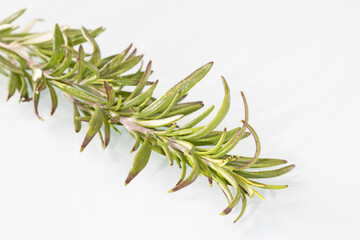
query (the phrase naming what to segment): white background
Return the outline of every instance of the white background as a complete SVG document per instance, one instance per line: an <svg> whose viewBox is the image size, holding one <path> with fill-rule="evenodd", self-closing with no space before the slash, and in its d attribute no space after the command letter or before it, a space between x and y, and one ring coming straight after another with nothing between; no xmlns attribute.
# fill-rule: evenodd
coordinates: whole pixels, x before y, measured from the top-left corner
<svg viewBox="0 0 360 240"><path fill-rule="evenodd" d="M261 157L273 157L286 159L297 166L291 173L265 182L289 185L289 189L273 192L259 190L267 200L253 199L248 201L248 208L243 218L236 224L231 223L240 211L239 207L227 216L218 215L226 206L226 200L217 186L209 188L206 179L202 177L189 187L171 195L166 192L178 181L181 172L176 166L170 167L164 157L153 154L146 169L127 187L123 185L134 154L128 154L134 140L125 132L120 136L113 135L109 148L102 152L99 140L95 139L82 154L78 151L86 129L77 134L73 131L71 106L64 98L60 99L59 108L53 117L49 117L50 106L48 93L41 98L40 111L46 122L41 122L35 117L31 103L17 104L17 95L6 103L7 78L0 77L0 239L196 239L338 239L342 237L355 238L359 224L359 173L360 98L359 94L360 62L360 1L354 1L161 1L33 1L9 1L1 3L0 14L2 18L23 7L28 7L26 14L17 22L21 25L34 18L42 18L46 21L36 26L35 30L53 29L54 24L91 27L104 26L108 29L98 39L104 56L120 52L132 42L145 56L145 61L152 60L154 72L152 80L159 79L160 83L154 95L158 96L197 68L211 60L216 63L206 78L191 90L189 100L203 100L206 105L216 104L218 109L222 101L223 93L220 76L225 75L232 90L232 106L226 119L219 128L238 126L244 114L239 91L245 91L250 107L250 122L259 134L262 145ZM234 153L253 155L254 148L250 138L234 149Z"/></svg>

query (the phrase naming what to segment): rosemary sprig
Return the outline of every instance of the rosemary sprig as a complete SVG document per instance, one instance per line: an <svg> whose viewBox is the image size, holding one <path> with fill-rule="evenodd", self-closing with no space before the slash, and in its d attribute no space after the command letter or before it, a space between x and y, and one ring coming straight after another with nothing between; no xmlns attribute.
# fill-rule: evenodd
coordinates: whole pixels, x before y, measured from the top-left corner
<svg viewBox="0 0 360 240"><path fill-rule="evenodd" d="M152 96L157 83L148 81L152 71L150 61L143 71L142 65L142 55L137 55L136 49L130 53L131 45L122 52L102 59L100 48L94 38L102 32L103 28L88 30L83 27L76 29L65 26L60 27L56 24L53 31L37 33L28 32L36 21L33 21L20 32L14 32L18 27L11 23L25 12L25 8L0 22L0 73L9 78L7 99L11 98L16 92L20 92L20 101L33 101L36 116L43 120L37 111L41 92L49 90L52 103L51 116L55 112L58 105L56 88L63 92L73 106L75 131L79 133L83 122L88 122L88 129L80 150L81 152L97 134L100 138L104 149L110 142L111 128L120 133L116 126L122 125L134 137L135 143L131 151L137 151L132 167L125 181L126 185L145 168L153 150L167 157L170 165L176 162L182 170L180 181L168 192L175 192L189 185L202 175L208 178L210 186L214 180L224 193L228 201L228 205L220 214L227 214L242 200L242 209L236 221L241 217L246 206L247 197L261 196L253 187L269 189L283 189L288 185L269 185L257 182L249 179L277 177L294 169L294 164L273 170L253 171L249 169L273 167L288 163L284 160L265 158L260 158L260 141L255 131L249 123L248 107L245 95L241 92L244 104L245 116L241 127L230 130L216 131L216 127L220 124L228 112L230 103L230 90L226 81L222 76L225 94L222 104L214 118L206 126L199 123L213 111L214 105L180 128L177 121L203 107L203 102L183 102L188 91L208 73L213 63L208 63L196 70L186 78L178 83L158 99ZM255 140L256 150L252 158L229 154L239 141L251 135ZM81 44L86 42L90 43L93 50L90 54L85 52ZM133 74L126 73L141 62L141 67ZM123 90L128 86L135 86L133 91ZM193 170L186 176L187 167Z"/></svg>

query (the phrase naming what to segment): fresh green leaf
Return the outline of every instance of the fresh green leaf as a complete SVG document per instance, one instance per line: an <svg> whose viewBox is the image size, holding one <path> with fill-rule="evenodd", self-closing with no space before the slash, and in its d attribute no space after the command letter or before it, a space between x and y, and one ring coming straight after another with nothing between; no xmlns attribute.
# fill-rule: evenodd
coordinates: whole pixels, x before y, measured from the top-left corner
<svg viewBox="0 0 360 240"><path fill-rule="evenodd" d="M108 119L104 114L103 126L104 124L104 140L103 149L105 149L108 145L110 141L110 125L108 121Z"/></svg>
<svg viewBox="0 0 360 240"><path fill-rule="evenodd" d="M97 105L89 123L89 127L87 133L83 142L81 146L80 152L82 152L89 143L100 129L103 124L104 118L104 114L102 109L98 106Z"/></svg>
<svg viewBox="0 0 360 240"><path fill-rule="evenodd" d="M143 56L141 55L132 58L120 63L115 67L114 67L108 72L101 75L104 78L113 78L118 76L123 73L127 71L136 65L140 62Z"/></svg>
<svg viewBox="0 0 360 240"><path fill-rule="evenodd" d="M65 42L62 31L61 30L57 23L55 26L53 41L53 52L51 57L49 61L42 69L45 70L52 68L58 64L63 58L65 54L65 50L62 46Z"/></svg>
<svg viewBox="0 0 360 240"><path fill-rule="evenodd" d="M79 132L81 129L81 120L78 119L79 116L80 118L80 114L77 106L75 102L73 102L74 116L74 122L75 132Z"/></svg>
<svg viewBox="0 0 360 240"><path fill-rule="evenodd" d="M225 90L225 94L222 105L215 117L212 120L212 121L198 131L190 135L180 137L180 139L187 140L191 140L198 139L204 136L205 136L218 126L221 121L223 120L227 113L229 109L230 103L230 91L225 79L222 77L223 82Z"/></svg>
<svg viewBox="0 0 360 240"><path fill-rule="evenodd" d="M26 8L22 9L14 13L6 18L0 22L0 25L5 24L9 24L11 23L23 14L26 10Z"/></svg>
<svg viewBox="0 0 360 240"><path fill-rule="evenodd" d="M19 80L20 82L18 75L12 72L10 74L8 85L8 95L7 100L8 100L12 97L20 83Z"/></svg>
<svg viewBox="0 0 360 240"><path fill-rule="evenodd" d="M189 185L194 182L199 175L200 171L198 160L195 155L187 153L184 153L186 157L190 163L193 169L187 178L179 183L173 188L168 192L174 192L179 190Z"/></svg>
<svg viewBox="0 0 360 240"><path fill-rule="evenodd" d="M85 27L81 27L81 31L85 39L89 42L90 42L93 48L93 52L89 63L93 64L95 67L99 65L101 61L101 56L100 49L97 43L94 38Z"/></svg>
<svg viewBox="0 0 360 240"><path fill-rule="evenodd" d="M185 129L194 127L195 126L205 118L212 112L215 107L213 104L211 107L210 107L197 117L188 123L184 125L181 129Z"/></svg>
<svg viewBox="0 0 360 240"><path fill-rule="evenodd" d="M157 85L158 81L156 81L148 90L133 98L125 102L123 102L121 107L119 108L122 109L126 109L136 105L140 104L147 99L152 96L153 92L155 89Z"/></svg>
<svg viewBox="0 0 360 240"><path fill-rule="evenodd" d="M148 162L151 154L152 149L152 145L150 140L147 138L146 137L141 147L137 153L134 159L134 161L131 169L129 173L127 179L126 177L125 185L129 184L131 180L135 177L144 169Z"/></svg>
<svg viewBox="0 0 360 240"><path fill-rule="evenodd" d="M49 89L50 94L52 103L52 106L51 113L49 114L53 115L56 110L57 106L58 106L58 102L57 95L52 85L48 82L47 81L47 86Z"/></svg>
<svg viewBox="0 0 360 240"><path fill-rule="evenodd" d="M106 104L105 103L107 102L105 100L101 99L90 94L80 90L81 89L76 88L69 84L64 83L57 81L51 81L51 83L66 93L71 95L77 98L91 102L100 103Z"/></svg>
<svg viewBox="0 0 360 240"><path fill-rule="evenodd" d="M146 85L151 72L151 61L150 61L141 79L137 85L135 89L125 101L125 102L139 95L142 91Z"/></svg>
<svg viewBox="0 0 360 240"><path fill-rule="evenodd" d="M178 91L180 97L187 93L190 89L206 75L214 63L210 62L195 71L190 75L186 78L177 84L173 87L159 99L157 100L149 106L140 112L136 117L140 118L152 115L162 110L167 106L168 102L172 100L174 93L175 95Z"/></svg>
<svg viewBox="0 0 360 240"><path fill-rule="evenodd" d="M274 170L261 171L253 172L246 171L240 170L236 170L235 168L234 172L246 178L270 178L280 176L292 170L295 166L294 164L288 166Z"/></svg>

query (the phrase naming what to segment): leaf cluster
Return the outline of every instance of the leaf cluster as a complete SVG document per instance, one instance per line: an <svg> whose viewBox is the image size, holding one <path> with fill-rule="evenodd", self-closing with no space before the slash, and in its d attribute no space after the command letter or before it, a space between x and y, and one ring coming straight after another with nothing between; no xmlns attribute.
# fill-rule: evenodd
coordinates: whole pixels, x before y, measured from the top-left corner
<svg viewBox="0 0 360 240"><path fill-rule="evenodd" d="M229 204L220 214L228 214L241 200L242 209L236 221L242 216L248 199L256 195L263 198L254 188L275 189L284 189L286 185L270 185L258 182L251 179L276 177L289 172L295 165L290 165L271 170L255 171L253 169L278 166L288 163L284 160L267 158L259 158L261 146L259 138L249 121L248 107L245 95L241 92L244 104L245 116L241 126L233 129L220 131L216 130L228 112L230 104L230 89L223 76L224 96L222 104L213 118L206 125L201 122L216 108L212 105L196 117L182 126L177 122L185 116L197 111L204 106L201 101L191 102L183 102L189 90L206 76L212 66L212 62L206 64L175 85L159 98L154 98L153 93L158 83L149 81L152 70L151 61L143 68L142 56L131 45L120 53L103 58L95 37L105 30L101 27L90 31L84 27L77 29L56 25L52 31L37 33L29 32L37 20L31 21L21 32L14 31L19 28L11 23L25 11L21 10L0 22L0 72L9 78L8 91L8 100L18 91L20 96L19 101L32 101L37 118L42 119L38 112L39 99L43 91L49 91L52 103L51 115L55 113L58 103L58 92L63 92L73 105L74 115L73 120L76 133L80 131L84 123L88 123L87 132L80 148L82 152L96 135L100 137L103 148L107 147L114 132L120 133L118 127L123 125L135 140L131 153L137 151L125 184L130 183L146 166L153 151L160 153L168 159L170 165L177 164L182 170L180 179L169 192L175 192L191 184L201 175L208 178L211 185L214 180L224 193ZM253 157L231 155L230 152L240 141L251 135L255 141L256 150ZM84 50L83 43L90 44L93 50L89 53Z"/></svg>

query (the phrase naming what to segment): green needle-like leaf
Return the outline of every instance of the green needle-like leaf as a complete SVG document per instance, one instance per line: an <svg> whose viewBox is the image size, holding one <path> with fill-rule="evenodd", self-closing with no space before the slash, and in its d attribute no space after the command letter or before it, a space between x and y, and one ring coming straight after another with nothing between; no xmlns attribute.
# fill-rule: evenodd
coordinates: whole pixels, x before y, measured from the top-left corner
<svg viewBox="0 0 360 240"><path fill-rule="evenodd" d="M110 125L108 121L108 119L105 115L104 118L104 123L103 121L104 129L104 140L103 149L105 149L108 145L110 141Z"/></svg>
<svg viewBox="0 0 360 240"><path fill-rule="evenodd" d="M258 158L258 159L255 164L252 165L251 168L264 168L276 166L288 163L286 160L279 159L265 158ZM226 156L229 161L227 164L227 166L235 169L246 165L251 161L254 159L252 157L234 156Z"/></svg>
<svg viewBox="0 0 360 240"><path fill-rule="evenodd" d="M230 213L230 212L237 204L240 200L241 197L240 188L238 184L231 174L225 170L222 169L214 165L212 165L212 168L223 178L232 186L235 188L235 194L231 201L230 202L227 208L222 211L221 214L224 215Z"/></svg>
<svg viewBox="0 0 360 240"><path fill-rule="evenodd" d="M106 103L105 100L99 98L74 87L71 85L63 83L56 81L51 81L51 83L66 93L80 99L85 100L90 102L101 103Z"/></svg>
<svg viewBox="0 0 360 240"><path fill-rule="evenodd" d="M89 127L87 133L83 142L81 146L80 152L82 152L89 143L100 129L103 124L104 118L104 114L102 109L98 106L97 105L89 123Z"/></svg>
<svg viewBox="0 0 360 240"><path fill-rule="evenodd" d="M1 25L0 23L0 39L3 39L5 37L9 37L13 31L17 29L19 27L9 24L3 24Z"/></svg>
<svg viewBox="0 0 360 240"><path fill-rule="evenodd" d="M167 143L160 141L157 142L157 143L163 150L167 158L168 159L171 166L173 165L173 162L174 158L169 149L169 147Z"/></svg>
<svg viewBox="0 0 360 240"><path fill-rule="evenodd" d="M242 216L244 214L247 203L247 200L245 195L242 189L240 189L242 203L242 207L241 211L239 215L234 221L234 223L238 221Z"/></svg>
<svg viewBox="0 0 360 240"><path fill-rule="evenodd" d="M52 103L52 107L50 115L53 115L56 110L56 109L58 105L58 100L57 95L52 85L47 82L47 86L49 89L50 94Z"/></svg>
<svg viewBox="0 0 360 240"><path fill-rule="evenodd" d="M198 139L206 135L216 128L219 124L225 117L229 109L230 103L230 91L225 79L222 77L223 82L225 90L225 94L223 102L221 107L216 115L212 120L212 121L198 131L190 135L182 137L179 139L187 140L191 140Z"/></svg>
<svg viewBox="0 0 360 240"><path fill-rule="evenodd" d="M105 78L113 78L118 76L123 73L127 71L136 65L140 62L143 56L141 55L140 55L124 61L120 63L115 67L114 67L107 73L102 74L102 77Z"/></svg>
<svg viewBox="0 0 360 240"><path fill-rule="evenodd" d="M167 116L167 115L176 103L177 99L178 101L179 96L179 92L177 93L173 96L173 99L169 103L166 109L160 114L153 118L155 119L159 119L164 117Z"/></svg>
<svg viewBox="0 0 360 240"><path fill-rule="evenodd" d="M202 108L205 105L201 102L194 102L190 104L182 103L184 104L175 104L167 114L168 117L181 114L184 115L188 115ZM153 115L156 116L158 115Z"/></svg>
<svg viewBox="0 0 360 240"><path fill-rule="evenodd" d="M245 133L246 127L246 123L247 123L249 118L248 109L248 105L244 94L241 92L242 97L243 99L245 111L245 121L243 121L243 125L242 128L237 130L236 134L234 134L234 136L220 148L218 152L211 156L215 158L220 157L225 155L235 147L239 141L247 136L246 131Z"/></svg>
<svg viewBox="0 0 360 240"><path fill-rule="evenodd" d="M75 102L73 102L74 116L74 122L75 132L79 132L81 129L81 120L78 119L79 116L80 118L80 114L77 106Z"/></svg>
<svg viewBox="0 0 360 240"><path fill-rule="evenodd" d="M65 53L65 51L63 47L62 46L65 42L62 32L57 23L55 26L53 42L53 52L51 57L49 61L43 68L43 70L46 70L51 68L58 64L62 59Z"/></svg>
<svg viewBox="0 0 360 240"><path fill-rule="evenodd" d="M38 107L40 95L40 93L39 89L41 89L41 86L45 83L42 81L37 81L35 85L34 86L33 95L34 111L36 115L39 119L40 120L44 121L44 119L39 115L38 111Z"/></svg>
<svg viewBox="0 0 360 240"><path fill-rule="evenodd" d="M220 137L219 141L218 142L214 147L204 152L200 152L197 154L202 155L210 155L217 152L221 147L225 140L226 136L226 127Z"/></svg>
<svg viewBox="0 0 360 240"><path fill-rule="evenodd" d="M89 62L83 61L85 60L80 60L80 61L86 68L90 70L93 74L89 79L83 80L86 82L94 81L98 79L99 79L100 75L100 73L96 66L92 64Z"/></svg>
<svg viewBox="0 0 360 240"><path fill-rule="evenodd" d="M14 74L16 73L11 72L10 74L8 86L8 95L7 100L8 100L12 97L16 90L19 85L20 84L18 75Z"/></svg>
<svg viewBox="0 0 360 240"><path fill-rule="evenodd" d="M213 131L213 132L209 134L205 137L201 139L191 140L190 142L198 146L205 146L216 145L220 139L221 137L222 132L220 131ZM241 135L238 139L239 141L251 135L245 131L243 135L237 133L241 132L241 128L236 128L226 132L225 141L224 139L225 144L223 144L222 148L218 150L218 152L217 153L221 151L221 149L229 143L229 144L232 143L232 139L238 137L236 136Z"/></svg>
<svg viewBox="0 0 360 240"><path fill-rule="evenodd" d="M135 177L144 169L148 162L151 154L152 149L152 145L150 141L146 136L142 145L136 155L134 159L133 165L129 173L127 179L126 177L125 185L129 184L131 180Z"/></svg>
<svg viewBox="0 0 360 240"><path fill-rule="evenodd" d="M66 49L65 56L63 62L60 64L51 72L51 76L55 76L54 77L61 75L65 70L69 68L71 63L72 63L72 54L70 50Z"/></svg>
<svg viewBox="0 0 360 240"><path fill-rule="evenodd" d="M292 170L295 166L294 164L278 169L274 170L262 171L253 172L238 170L235 169L234 172L246 178L270 178L280 176Z"/></svg>
<svg viewBox="0 0 360 240"><path fill-rule="evenodd" d="M83 78L83 75L86 67L84 59L85 59L85 53L84 49L82 45L79 45L77 56L77 64L78 62L77 69L78 67L77 74L77 79L79 83Z"/></svg>
<svg viewBox="0 0 360 240"><path fill-rule="evenodd" d="M20 93L20 97L19 101L23 100L27 101L28 99L28 86L24 76L22 75L17 76L19 77L20 83L18 86L20 87L19 91ZM34 101L36 101L35 98Z"/></svg>
<svg viewBox="0 0 360 240"><path fill-rule="evenodd" d="M173 87L159 99L157 100L152 104L143 110L136 116L140 118L152 115L165 108L166 108L167 104L172 100L174 93L175 95L178 91L179 93L179 97L183 96L185 94L198 82L205 76L212 66L214 64L211 62L207 64L198 69L189 76L177 84Z"/></svg>
<svg viewBox="0 0 360 240"><path fill-rule="evenodd" d="M104 87L106 92L107 98L106 106L104 107L109 108L115 103L115 92L113 88L105 81L104 82Z"/></svg>
<svg viewBox="0 0 360 240"><path fill-rule="evenodd" d="M153 92L155 89L158 83L158 81L156 81L148 90L133 98L122 103L122 105L120 108L120 109L124 109L129 108L136 105L140 104L147 99L152 96Z"/></svg>
<svg viewBox="0 0 360 240"><path fill-rule="evenodd" d="M0 25L5 24L9 24L11 23L23 14L26 10L26 8L25 8L23 9L22 9L12 14L0 22Z"/></svg>
<svg viewBox="0 0 360 240"><path fill-rule="evenodd" d="M254 137L256 145L256 149L255 154L253 158L249 163L244 166L239 168L240 169L245 169L249 168L256 163L257 160L260 154L261 147L260 144L259 138L256 133L254 129L247 123L244 120L243 122L250 131L251 133Z"/></svg>
<svg viewBox="0 0 360 240"><path fill-rule="evenodd" d="M191 134L201 129L203 127L195 127L193 128L181 129L173 131L172 132L167 134L169 136L179 136Z"/></svg>
<svg viewBox="0 0 360 240"><path fill-rule="evenodd" d="M189 176L184 180L179 183L173 188L168 192L174 192L179 190L189 185L194 182L199 175L200 171L200 167L199 166L198 161L194 155L193 154L185 153L186 158L188 159L193 169L192 170Z"/></svg>
<svg viewBox="0 0 360 240"><path fill-rule="evenodd" d="M135 140L135 142L133 147L130 152L130 153L135 151L139 148L141 140L140 135L135 131L134 130L131 134L134 136Z"/></svg>
<svg viewBox="0 0 360 240"><path fill-rule="evenodd" d="M141 79L138 84L134 90L130 95L125 101L125 102L128 101L134 97L138 96L144 88L146 86L147 82L148 79L151 73L151 61L150 61Z"/></svg>
<svg viewBox="0 0 360 240"><path fill-rule="evenodd" d="M92 65L97 66L100 64L101 60L101 56L100 49L97 43L94 38L85 27L81 27L81 31L85 39L90 42L93 48L93 52L91 57L89 63L94 64Z"/></svg>
<svg viewBox="0 0 360 240"><path fill-rule="evenodd" d="M205 118L212 112L215 107L213 104L211 107L210 107L197 117L188 123L186 124L182 127L180 128L184 129L191 128L195 126Z"/></svg>
<svg viewBox="0 0 360 240"><path fill-rule="evenodd" d="M122 52L122 53L103 59L100 64L99 67L101 66L100 72L102 73L100 74L105 74L109 72L110 70L118 67L122 62L128 52L132 46L132 44L129 44L131 45Z"/></svg>

